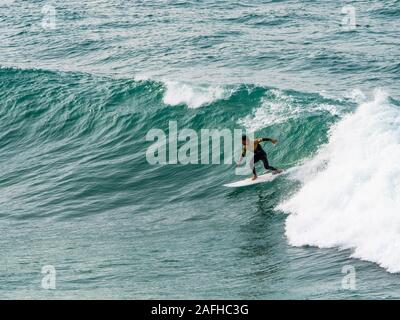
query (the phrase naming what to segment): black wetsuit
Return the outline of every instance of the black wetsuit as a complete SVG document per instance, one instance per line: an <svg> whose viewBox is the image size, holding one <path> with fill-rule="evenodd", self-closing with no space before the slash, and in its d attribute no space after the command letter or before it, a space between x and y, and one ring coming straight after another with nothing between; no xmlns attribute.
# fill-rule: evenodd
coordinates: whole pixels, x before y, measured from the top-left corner
<svg viewBox="0 0 400 320"><path fill-rule="evenodd" d="M274 167L270 166L268 160L266 152L263 149L260 144L260 142L266 141L270 141L270 139L264 138L260 139L258 139L254 140L254 156L250 161L250 168L251 168L254 175L256 175L255 165L254 164L261 160L263 163L265 169L268 170L274 170L272 171L278 170ZM244 157L246 153L246 146L243 146L242 155Z"/></svg>

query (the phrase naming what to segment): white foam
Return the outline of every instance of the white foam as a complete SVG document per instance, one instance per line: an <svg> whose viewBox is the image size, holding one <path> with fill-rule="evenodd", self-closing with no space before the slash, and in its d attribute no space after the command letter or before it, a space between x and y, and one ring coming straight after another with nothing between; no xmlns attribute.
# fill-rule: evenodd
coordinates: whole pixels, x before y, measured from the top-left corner
<svg viewBox="0 0 400 320"><path fill-rule="evenodd" d="M279 90L273 89L269 93L262 101L260 107L254 109L252 113L238 120L238 124L243 126L248 132L253 132L272 125L282 123L295 118L303 116L307 113L313 113L316 111L326 111L335 116L341 116L342 112L342 108L336 105L323 103L313 103L305 106L296 101L290 96Z"/></svg>
<svg viewBox="0 0 400 320"><path fill-rule="evenodd" d="M271 90L272 97L265 97L262 101L261 106L253 110L251 114L243 118L238 120L238 124L246 128L247 132L254 132L258 130L266 127L270 125L284 122L293 117L301 113L301 109L297 105L293 104L291 97L286 95L278 90Z"/></svg>
<svg viewBox="0 0 400 320"><path fill-rule="evenodd" d="M353 89L349 92L346 95L346 97L351 99L357 103L363 103L367 101L367 98L365 94L360 89L356 88L354 89Z"/></svg>
<svg viewBox="0 0 400 320"><path fill-rule="evenodd" d="M381 90L375 92L373 101L361 104L354 113L347 116L331 129L329 142L321 148L316 156L301 167L296 176L303 184L299 191L277 207L282 210L291 213L286 220L286 234L290 243L295 246L311 245L323 248L330 247L338 247L344 249L352 249L354 257L374 262L385 268L390 272L400 272L400 109L388 102L386 94Z"/></svg>
<svg viewBox="0 0 400 320"><path fill-rule="evenodd" d="M207 105L215 101L222 99L227 98L230 92L219 86L213 86L191 85L190 84L173 81L165 81L166 91L164 95L163 102L166 104L174 106L182 104L186 104L190 108L198 108L202 106Z"/></svg>
<svg viewBox="0 0 400 320"><path fill-rule="evenodd" d="M314 110L321 110L329 112L331 115L335 116L339 116L341 115L341 111L337 105L335 105L323 103L324 104L320 104L314 108L316 109Z"/></svg>

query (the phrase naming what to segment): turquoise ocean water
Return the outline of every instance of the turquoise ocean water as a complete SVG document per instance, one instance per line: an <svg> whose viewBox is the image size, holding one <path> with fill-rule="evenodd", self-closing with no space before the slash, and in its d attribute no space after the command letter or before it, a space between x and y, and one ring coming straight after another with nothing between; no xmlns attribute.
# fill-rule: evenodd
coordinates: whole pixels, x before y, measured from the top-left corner
<svg viewBox="0 0 400 320"><path fill-rule="evenodd" d="M131 1L42 1L0 0L0 298L125 298L343 299L400 298L400 74L399 1L228 1L222 0L190 1L167 0ZM204 129L245 129L257 136L277 137L278 145L264 144L271 163L288 171L272 182L241 189L226 189L222 184L238 180L232 164L183 164L149 165L145 153L152 143L145 138L150 129L168 130L169 121L176 121L179 128ZM42 288L42 267L50 265L56 269L56 290ZM354 277L355 286L345 286L349 270ZM346 26L348 11L354 20Z"/></svg>

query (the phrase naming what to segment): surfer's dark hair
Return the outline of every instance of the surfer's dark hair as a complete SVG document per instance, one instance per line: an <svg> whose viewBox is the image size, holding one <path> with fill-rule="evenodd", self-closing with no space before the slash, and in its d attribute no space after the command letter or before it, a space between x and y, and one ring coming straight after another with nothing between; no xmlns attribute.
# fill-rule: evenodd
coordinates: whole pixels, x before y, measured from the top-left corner
<svg viewBox="0 0 400 320"><path fill-rule="evenodd" d="M247 136L246 135L242 135L242 141L246 140L247 138Z"/></svg>

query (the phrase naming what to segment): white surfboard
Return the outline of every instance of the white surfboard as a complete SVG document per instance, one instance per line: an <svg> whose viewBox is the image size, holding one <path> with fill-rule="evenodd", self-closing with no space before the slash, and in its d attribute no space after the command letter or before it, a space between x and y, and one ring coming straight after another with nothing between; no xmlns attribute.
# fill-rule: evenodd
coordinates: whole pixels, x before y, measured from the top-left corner
<svg viewBox="0 0 400 320"><path fill-rule="evenodd" d="M246 179L232 183L224 184L225 187L243 187L251 185L265 182L269 182L273 180L278 176L282 174L283 173L274 174L270 173L266 173L257 177L258 178L254 180L250 177Z"/></svg>

